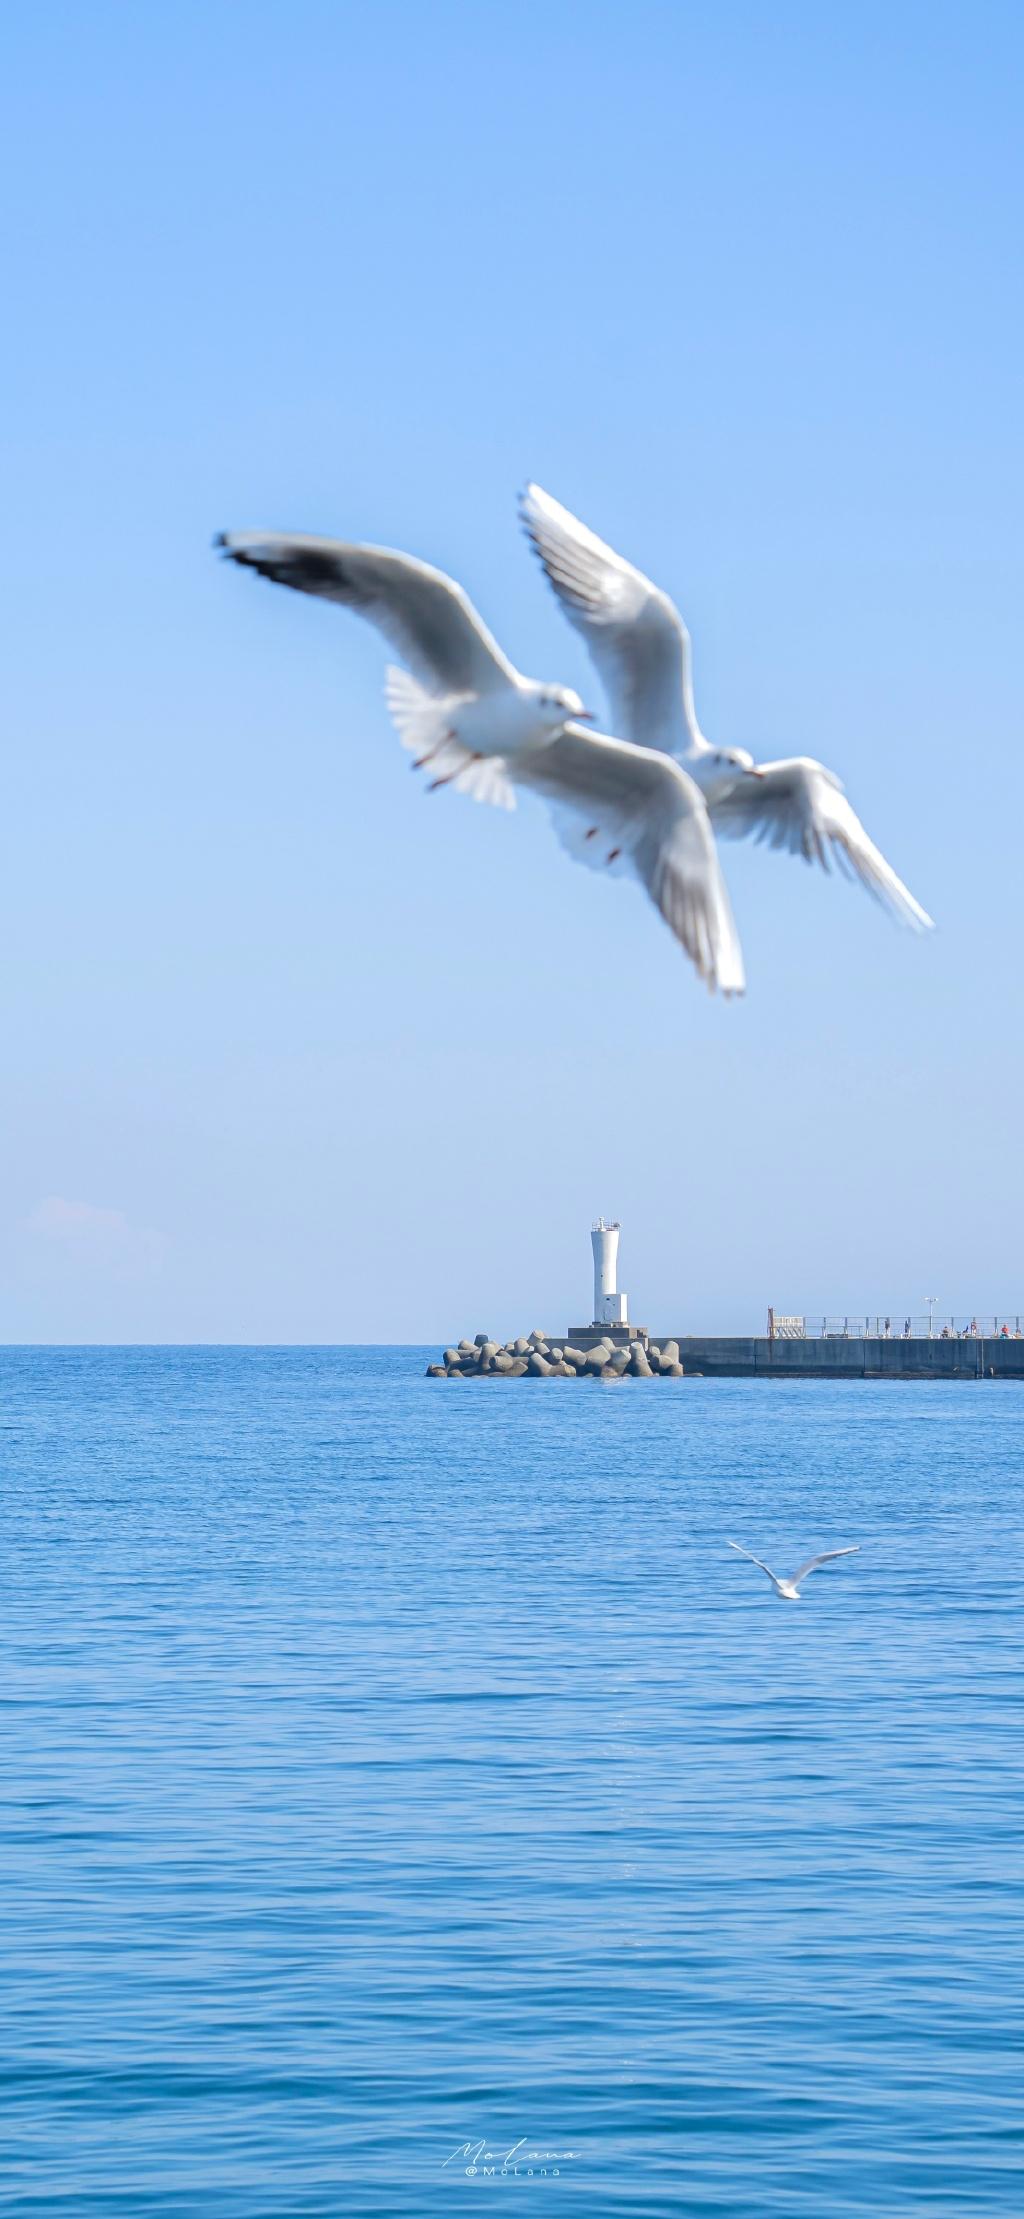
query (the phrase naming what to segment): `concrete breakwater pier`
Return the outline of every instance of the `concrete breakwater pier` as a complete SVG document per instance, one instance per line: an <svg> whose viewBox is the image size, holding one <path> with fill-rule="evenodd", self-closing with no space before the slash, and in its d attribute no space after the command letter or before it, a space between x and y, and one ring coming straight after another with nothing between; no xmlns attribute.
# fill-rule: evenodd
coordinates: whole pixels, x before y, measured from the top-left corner
<svg viewBox="0 0 1024 2219"><path fill-rule="evenodd" d="M525 1377L588 1377L609 1381L653 1377L870 1380L981 1379L1024 1380L1024 1340L986 1336L898 1338L838 1335L804 1338L689 1336L655 1339L641 1329L573 1329L566 1338L533 1334L502 1345L481 1336L445 1350L442 1362L427 1367L428 1378Z"/></svg>
<svg viewBox="0 0 1024 2219"><path fill-rule="evenodd" d="M966 1334L961 1337L830 1335L811 1338L747 1337L679 1337L680 1358L689 1374L723 1378L829 1378L837 1380L1024 1379L1024 1340L1010 1337Z"/></svg>

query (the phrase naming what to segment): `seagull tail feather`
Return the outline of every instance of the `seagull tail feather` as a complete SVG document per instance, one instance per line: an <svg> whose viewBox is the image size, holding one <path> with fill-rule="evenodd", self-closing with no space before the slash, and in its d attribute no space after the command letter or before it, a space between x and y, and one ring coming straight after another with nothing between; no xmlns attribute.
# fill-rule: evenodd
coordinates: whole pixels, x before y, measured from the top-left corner
<svg viewBox="0 0 1024 2219"><path fill-rule="evenodd" d="M427 770L431 785L448 785L476 800L508 810L515 810L515 796L501 757L477 757L452 735L450 724L456 700L431 693L403 668L390 666L386 675L386 701L402 746L415 756L414 767Z"/></svg>

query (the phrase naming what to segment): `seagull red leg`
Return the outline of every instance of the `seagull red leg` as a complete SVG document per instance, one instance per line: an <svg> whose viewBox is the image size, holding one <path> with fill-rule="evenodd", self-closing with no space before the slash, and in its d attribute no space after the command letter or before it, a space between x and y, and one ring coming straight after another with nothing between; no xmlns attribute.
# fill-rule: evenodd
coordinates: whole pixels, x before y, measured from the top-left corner
<svg viewBox="0 0 1024 2219"><path fill-rule="evenodd" d="M465 765L460 763L454 770L442 777L432 781L426 790L431 793L438 790L450 783L459 776ZM483 759L481 753L475 752L470 754L469 758L470 762L477 762Z"/></svg>
<svg viewBox="0 0 1024 2219"><path fill-rule="evenodd" d="M454 737L453 733L449 731L423 756L412 763L411 768L415 771L420 770L432 761Z"/></svg>

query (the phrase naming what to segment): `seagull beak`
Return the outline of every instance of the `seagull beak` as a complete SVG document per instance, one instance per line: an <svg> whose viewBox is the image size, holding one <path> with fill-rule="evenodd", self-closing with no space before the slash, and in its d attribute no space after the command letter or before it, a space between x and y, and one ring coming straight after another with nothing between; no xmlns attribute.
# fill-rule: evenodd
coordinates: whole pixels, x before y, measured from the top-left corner
<svg viewBox="0 0 1024 2219"><path fill-rule="evenodd" d="M574 712L576 720L591 723L595 722L595 713L585 709L581 709Z"/></svg>
<svg viewBox="0 0 1024 2219"><path fill-rule="evenodd" d="M756 765L746 766L746 775L759 780L765 776L765 771Z"/></svg>

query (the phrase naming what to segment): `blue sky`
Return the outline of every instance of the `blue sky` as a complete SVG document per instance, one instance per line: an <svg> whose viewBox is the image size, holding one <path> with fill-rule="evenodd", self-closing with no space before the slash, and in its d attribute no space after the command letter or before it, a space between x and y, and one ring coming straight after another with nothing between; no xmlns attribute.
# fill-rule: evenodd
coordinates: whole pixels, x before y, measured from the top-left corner
<svg viewBox="0 0 1024 2219"><path fill-rule="evenodd" d="M633 1312L662 1329L751 1328L770 1300L782 1309L1024 1308L1021 1227L1021 103L1024 18L1011 6L517 5L40 5L6 19L2 113L8 342L0 368L6 452L0 557L7 625L0 1337L7 1340L399 1340L566 1324L587 1310L591 1217L617 1214ZM941 929L924 942L900 934L858 889L740 844L724 851L750 979L743 1005L712 1004L638 892L572 868L533 806L510 819L445 794L426 799L387 723L382 643L356 620L227 571L208 552L216 528L278 524L408 547L459 575L519 665L596 693L589 669L516 531L514 495L535 476L674 592L690 623L704 729L762 754L820 753Z"/></svg>

